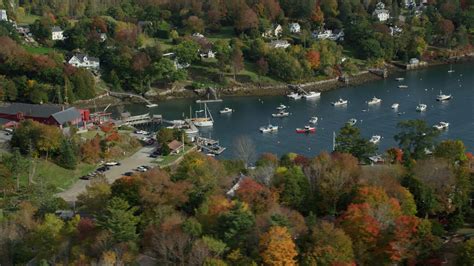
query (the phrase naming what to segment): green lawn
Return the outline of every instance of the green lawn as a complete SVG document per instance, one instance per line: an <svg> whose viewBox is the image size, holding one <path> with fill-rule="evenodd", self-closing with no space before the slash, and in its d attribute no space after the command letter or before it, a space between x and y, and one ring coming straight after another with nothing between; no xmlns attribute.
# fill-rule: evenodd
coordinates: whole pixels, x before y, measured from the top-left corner
<svg viewBox="0 0 474 266"><path fill-rule="evenodd" d="M17 20L18 24L33 24L36 20L40 18L39 16L33 15L30 14L29 16L28 14L23 16L18 16Z"/></svg>
<svg viewBox="0 0 474 266"><path fill-rule="evenodd" d="M232 26L228 26L226 27L222 27L220 31L217 33L213 33L206 36L208 39L214 41L222 39L227 40L229 40L236 36L235 35L234 29Z"/></svg>
<svg viewBox="0 0 474 266"><path fill-rule="evenodd" d="M161 168L166 167L172 164L177 160L181 158L183 155L184 154L188 153L190 150L194 148L194 146L187 145L186 147L185 145L185 151L178 154L169 155L167 156L162 156L158 158L160 159L155 160L155 163Z"/></svg>
<svg viewBox="0 0 474 266"><path fill-rule="evenodd" d="M35 161L36 168L34 177L33 178L33 182L48 185L55 187L58 192L64 190L68 188L77 181L79 177L88 174L96 169L96 165L84 164L82 163L78 165L77 169L73 170L66 169L61 167L57 165L52 162L41 159ZM25 173L20 179L22 183L26 185L28 182L28 173Z"/></svg>
<svg viewBox="0 0 474 266"><path fill-rule="evenodd" d="M55 50L53 48L43 47L35 47L31 46L23 45L23 48L30 53L37 54L42 54L40 55L49 54L47 53L51 52Z"/></svg>

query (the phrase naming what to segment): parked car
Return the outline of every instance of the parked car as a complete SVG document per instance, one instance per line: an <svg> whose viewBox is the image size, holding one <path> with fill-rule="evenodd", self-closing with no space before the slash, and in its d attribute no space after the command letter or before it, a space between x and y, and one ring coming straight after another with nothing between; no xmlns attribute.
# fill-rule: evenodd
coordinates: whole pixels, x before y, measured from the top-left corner
<svg viewBox="0 0 474 266"><path fill-rule="evenodd" d="M107 162L103 165L110 166L119 166L122 164L120 162L112 161L111 162Z"/></svg>
<svg viewBox="0 0 474 266"><path fill-rule="evenodd" d="M153 153L148 156L151 158L157 158L160 156L154 153Z"/></svg>
<svg viewBox="0 0 474 266"><path fill-rule="evenodd" d="M85 175L83 176L82 176L78 179L85 180L89 180L93 178L89 175Z"/></svg>
<svg viewBox="0 0 474 266"><path fill-rule="evenodd" d="M122 175L127 176L132 176L133 174L133 172L126 172Z"/></svg>
<svg viewBox="0 0 474 266"><path fill-rule="evenodd" d="M110 170L110 167L109 167L105 165L100 167L95 171L102 172L104 172Z"/></svg>

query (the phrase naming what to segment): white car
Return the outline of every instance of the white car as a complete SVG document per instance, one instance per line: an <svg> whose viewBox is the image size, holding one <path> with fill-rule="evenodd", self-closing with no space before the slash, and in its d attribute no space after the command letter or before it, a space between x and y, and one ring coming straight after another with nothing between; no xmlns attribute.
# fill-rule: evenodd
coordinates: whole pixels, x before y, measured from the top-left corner
<svg viewBox="0 0 474 266"><path fill-rule="evenodd" d="M112 162L107 162L103 165L110 166L119 166L120 164L121 163L114 161L110 161Z"/></svg>

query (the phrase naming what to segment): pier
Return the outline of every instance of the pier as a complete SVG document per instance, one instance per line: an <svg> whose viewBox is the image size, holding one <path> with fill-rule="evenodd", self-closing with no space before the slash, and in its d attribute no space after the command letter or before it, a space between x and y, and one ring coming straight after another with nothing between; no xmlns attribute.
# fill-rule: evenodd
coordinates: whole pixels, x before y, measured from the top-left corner
<svg viewBox="0 0 474 266"><path fill-rule="evenodd" d="M130 116L132 115L128 112L121 114L121 120L117 121L117 124L122 125L132 126L148 124L160 124L162 121L162 115L151 115L148 113L140 115Z"/></svg>

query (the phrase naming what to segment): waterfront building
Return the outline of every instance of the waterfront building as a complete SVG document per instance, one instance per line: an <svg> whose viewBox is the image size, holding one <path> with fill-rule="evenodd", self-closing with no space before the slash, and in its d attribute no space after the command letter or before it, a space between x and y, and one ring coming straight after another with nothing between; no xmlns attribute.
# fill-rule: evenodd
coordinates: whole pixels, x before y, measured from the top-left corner
<svg viewBox="0 0 474 266"><path fill-rule="evenodd" d="M100 60L97 58L93 57L89 57L88 55L79 53L74 55L69 59L68 63L78 68L84 68L94 70L98 70L100 67Z"/></svg>

